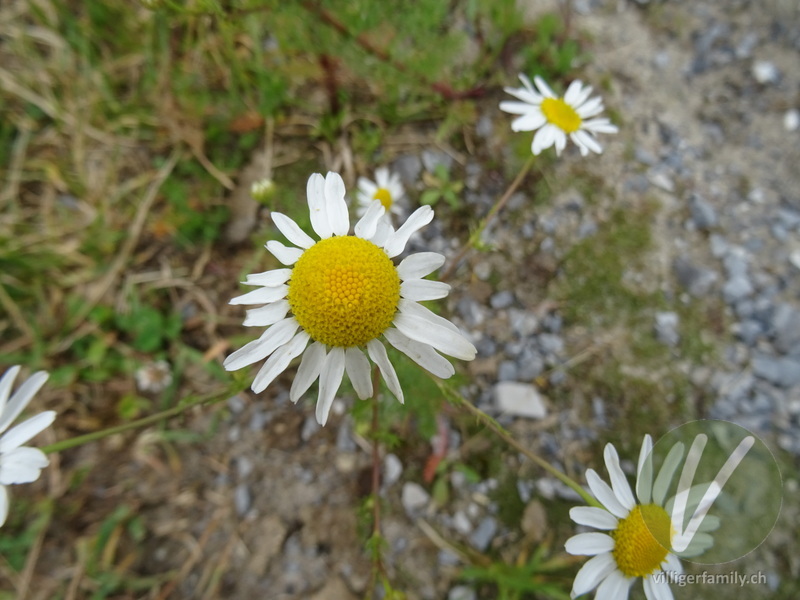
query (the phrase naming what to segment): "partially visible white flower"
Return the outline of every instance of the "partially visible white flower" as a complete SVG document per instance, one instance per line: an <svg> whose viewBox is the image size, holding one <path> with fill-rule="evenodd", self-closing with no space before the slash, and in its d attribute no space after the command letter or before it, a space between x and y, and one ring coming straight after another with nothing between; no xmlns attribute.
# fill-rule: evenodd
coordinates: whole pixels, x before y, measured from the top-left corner
<svg viewBox="0 0 800 600"><path fill-rule="evenodd" d="M630 588L637 578L642 578L645 595L648 600L672 600L673 596L668 584L684 572L677 552L673 551L673 542L680 527L673 522L670 513L673 499L667 500L668 489L683 456L683 446L678 444L671 450L654 481L651 452L653 447L651 436L646 435L641 448L638 464L635 497L621 468L618 453L612 444L607 444L604 451L604 459L611 483L611 487L592 469L587 470L586 477L591 492L604 508L592 507L575 507L570 510L570 518L578 524L591 527L606 533L594 532L577 534L566 541L565 548L569 554L593 556L579 571L574 581L571 594L572 598L585 594L596 588L595 600L627 600ZM707 516L686 550L679 554L683 557L699 555L713 545L713 539L708 532L720 525L718 517Z"/></svg>
<svg viewBox="0 0 800 600"><path fill-rule="evenodd" d="M8 428L26 407L48 378L48 374L43 371L36 372L30 377L11 396L11 387L21 367L15 366L7 370L0 380L0 527L5 523L9 508L9 496L6 486L14 484L29 483L37 480L42 469L50 463L47 456L37 448L22 446L28 441L49 426L54 420L56 415L55 411L45 411L9 429Z"/></svg>
<svg viewBox="0 0 800 600"><path fill-rule="evenodd" d="M164 360L158 360L142 366L135 372L135 378L138 390L145 392L156 393L163 391L172 383L172 373L171 368L168 362Z"/></svg>
<svg viewBox="0 0 800 600"><path fill-rule="evenodd" d="M345 371L360 399L370 398L374 388L369 359L376 364L391 393L402 403L405 396L381 338L438 377L449 378L456 370L439 352L465 360L474 360L476 349L451 322L433 313L419 302L447 297L450 285L424 278L444 264L444 255L425 251L408 256L397 265L391 260L403 252L411 235L434 219L430 206L419 207L396 231L383 218L385 208L375 200L350 234L350 222L341 175L331 172L325 177L315 173L308 180L307 194L311 225L319 240L310 237L290 217L272 211L273 222L295 248L271 239L265 246L285 267L247 276L246 284L260 287L232 300L230 304L265 305L248 311L244 326L266 327L260 338L245 345L224 360L226 370L236 370L266 359L251 387L256 394L264 390L296 357L303 355L289 394L294 403L319 379L319 389L316 418L324 426Z"/></svg>
<svg viewBox="0 0 800 600"><path fill-rule="evenodd" d="M541 77L534 77L536 89L523 73L518 76L525 87L519 88L505 88L506 92L520 100L500 102L500 109L508 113L520 115L512 123L512 131L533 131L538 130L533 139L531 148L534 156L550 146L555 147L558 156L565 147L568 137L579 147L581 154L585 156L590 152L602 153L602 148L595 139L594 133L617 133L618 129L606 118L593 118L604 110L602 99L598 97L590 98L592 87L583 85L578 79L572 82L563 97L558 97Z"/></svg>
<svg viewBox="0 0 800 600"><path fill-rule="evenodd" d="M364 177L359 177L357 184L358 185L357 198L358 203L357 212L358 216L363 216L374 200L379 200L386 211L387 219L390 213L398 216L402 215L402 208L401 204L405 197L405 191L398 174L391 171L386 167L380 167L375 172L375 181L370 180Z"/></svg>

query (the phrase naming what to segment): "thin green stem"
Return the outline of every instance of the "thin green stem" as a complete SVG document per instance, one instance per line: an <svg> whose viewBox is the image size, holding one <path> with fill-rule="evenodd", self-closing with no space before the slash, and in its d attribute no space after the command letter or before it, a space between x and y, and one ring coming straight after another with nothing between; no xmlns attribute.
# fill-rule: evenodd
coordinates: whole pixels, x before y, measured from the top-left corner
<svg viewBox="0 0 800 600"><path fill-rule="evenodd" d="M478 419L484 425L507 444L525 456L530 460L551 474L573 490L589 505L595 507L604 508L597 500L575 481L543 459L526 448L516 440L500 425L491 417L473 405L443 382L434 378L438 386L449 401Z"/></svg>
<svg viewBox="0 0 800 600"><path fill-rule="evenodd" d="M131 422L60 441L41 448L42 451L48 454L65 450L102 439L115 434L151 425L178 415L196 406L217 402L226 399L237 392L228 389L223 393L212 394L185 401L177 406Z"/></svg>
<svg viewBox="0 0 800 600"><path fill-rule="evenodd" d="M513 194L517 189L533 166L535 157L531 155L512 182L503 194L490 210L481 222L478 228L471 234L469 239L450 263L448 267L440 277L440 281L446 281L451 277L470 248L475 247L478 243L484 231L495 217L505 206Z"/></svg>

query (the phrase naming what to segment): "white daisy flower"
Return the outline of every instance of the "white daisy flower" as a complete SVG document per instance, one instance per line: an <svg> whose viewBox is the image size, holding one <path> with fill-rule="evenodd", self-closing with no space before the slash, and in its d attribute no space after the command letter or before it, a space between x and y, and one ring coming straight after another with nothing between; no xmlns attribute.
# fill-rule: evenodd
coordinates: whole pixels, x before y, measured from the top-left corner
<svg viewBox="0 0 800 600"><path fill-rule="evenodd" d="M576 507L569 510L573 522L607 532L580 533L567 540L565 547L570 554L594 556L579 570L574 581L571 596L575 598L596 588L595 600L625 600L636 578L642 578L645 595L648 600L672 600L673 596L668 583L684 572L678 554L683 557L700 555L713 545L713 538L707 532L719 526L719 518L707 516L687 548L679 554L673 550L673 543L680 528L670 517L673 499L665 502L668 489L683 456L683 444L677 444L671 449L653 484L652 449L653 445L650 436L646 434L639 456L635 497L620 466L618 454L612 444L606 444L604 458L611 482L611 487L592 469L587 470L586 477L591 492L605 508L591 507Z"/></svg>
<svg viewBox="0 0 800 600"><path fill-rule="evenodd" d="M520 115L512 123L512 131L537 131L532 142L532 154L537 155L549 146L554 146L558 156L567 144L567 135L579 147L581 154L585 156L590 152L602 153L602 148L595 139L594 133L617 133L618 129L606 118L593 118L604 110L602 99L598 97L589 98L592 91L592 86L585 86L578 80L572 81L563 98L556 95L544 80L537 76L534 80L536 89L525 75L520 73L519 77L523 84L523 88L505 88L505 91L521 101L504 101L500 103L500 109L508 113Z"/></svg>
<svg viewBox="0 0 800 600"><path fill-rule="evenodd" d="M358 182L357 199L358 203L357 212L358 216L363 216L374 200L379 200L386 211L387 217L390 213L401 217L402 211L400 202L405 198L405 191L398 174L390 171L387 167L380 167L375 172L375 182L363 177L359 177Z"/></svg>
<svg viewBox="0 0 800 600"><path fill-rule="evenodd" d="M342 177L330 171L325 178L316 173L308 180L307 193L312 227L321 240L310 238L291 218L273 211L272 220L287 239L297 247L288 247L274 240L265 246L286 267L248 276L245 283L261 287L231 300L231 304L266 304L248 311L244 326L268 327L261 337L231 354L224 362L226 370L236 370L267 358L251 386L255 394L264 390L298 355L303 355L289 394L294 403L320 378L316 418L324 426L345 371L359 397L364 399L373 395L371 369L367 356L377 365L390 391L403 403L403 392L380 336L437 377L448 378L454 373L453 365L436 351L464 360L473 360L477 350L450 321L436 315L417 302L442 298L449 293L449 284L422 279L443 265L445 256L427 251L411 255L396 265L390 260L402 253L410 236L433 219L433 210L427 206L419 207L396 232L381 218L386 210L380 202L373 202L354 228L355 235L348 235L350 223Z"/></svg>
<svg viewBox="0 0 800 600"><path fill-rule="evenodd" d="M42 370L33 374L11 396L11 387L21 367L15 366L7 370L0 380L0 527L5 523L9 508L9 496L6 486L13 484L29 483L37 480L42 469L50 463L47 456L37 448L22 446L28 441L49 426L56 417L55 411L45 411L7 430L12 423L26 407L48 378L48 374Z"/></svg>

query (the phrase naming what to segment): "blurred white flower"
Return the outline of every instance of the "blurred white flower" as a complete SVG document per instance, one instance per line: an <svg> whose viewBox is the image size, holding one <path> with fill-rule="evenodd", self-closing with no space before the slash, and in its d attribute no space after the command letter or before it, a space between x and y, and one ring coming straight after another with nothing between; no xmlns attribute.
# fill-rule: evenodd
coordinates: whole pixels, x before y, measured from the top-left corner
<svg viewBox="0 0 800 600"><path fill-rule="evenodd" d="M167 361L162 360L158 360L142 366L135 373L135 378L138 389L143 392L157 393L162 391L168 387L172 382L172 374L171 367Z"/></svg>
<svg viewBox="0 0 800 600"><path fill-rule="evenodd" d="M28 441L49 426L54 420L56 415L55 411L45 411L9 429L12 423L26 407L48 378L48 374L43 371L36 372L30 377L11 396L11 388L21 367L15 366L7 370L0 380L0 527L5 523L9 508L9 497L6 485L29 483L37 480L42 470L50 463L47 456L37 448L22 446Z"/></svg>
<svg viewBox="0 0 800 600"><path fill-rule="evenodd" d="M523 88L505 88L506 92L520 100L500 102L500 109L508 113L520 115L512 123L512 131L537 131L532 142L532 154L537 155L549 146L554 146L558 156L565 147L568 137L579 147L581 154L585 156L590 152L602 153L602 148L595 139L594 133L615 133L619 130L606 118L592 118L604 110L602 99L598 97L589 98L592 91L592 86L585 86L578 80L572 81L563 98L556 95L543 79L538 76L534 78L536 90L524 73L519 75Z"/></svg>
<svg viewBox="0 0 800 600"><path fill-rule="evenodd" d="M398 174L390 171L387 167L380 167L375 172L375 181L370 180L364 177L359 177L358 182L357 200L358 202L357 215L362 216L366 213L373 200L378 200L385 209L387 217L390 213L398 216L402 214L401 204L405 197L405 191Z"/></svg>

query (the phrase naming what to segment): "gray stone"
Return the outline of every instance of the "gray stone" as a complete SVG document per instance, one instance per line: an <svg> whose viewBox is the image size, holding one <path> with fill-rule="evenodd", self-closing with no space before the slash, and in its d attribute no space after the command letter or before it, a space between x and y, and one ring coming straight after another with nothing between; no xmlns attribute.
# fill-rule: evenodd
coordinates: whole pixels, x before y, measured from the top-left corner
<svg viewBox="0 0 800 600"><path fill-rule="evenodd" d="M403 486L401 494L401 502L405 510L409 515L417 513L426 507L430 500L430 496L426 490L420 485L414 482L406 482Z"/></svg>
<svg viewBox="0 0 800 600"><path fill-rule="evenodd" d="M749 279L745 276L740 275L731 278L723 285L723 297L727 303L732 304L753 294L754 289Z"/></svg>
<svg viewBox="0 0 800 600"><path fill-rule="evenodd" d="M252 472L254 468L254 464L252 460L247 456L240 456L235 459L236 470L238 475L240 479L246 479Z"/></svg>
<svg viewBox="0 0 800 600"><path fill-rule="evenodd" d="M782 303L777 305L774 312L772 322L772 328L775 348L780 352L785 354L789 353L800 344L800 311L788 304Z"/></svg>
<svg viewBox="0 0 800 600"><path fill-rule="evenodd" d="M514 303L515 299L514 294L510 291L505 290L496 293L491 296L490 300L490 304L493 309L501 309L510 307Z"/></svg>
<svg viewBox="0 0 800 600"><path fill-rule="evenodd" d="M337 450L344 452L354 452L357 448L355 441L353 439L351 425L349 419L345 419L340 425L337 431L336 438L336 444Z"/></svg>
<svg viewBox="0 0 800 600"><path fill-rule="evenodd" d="M501 362L498 368L497 379L500 381L515 381L518 376L518 369L516 364L514 361L506 360Z"/></svg>
<svg viewBox="0 0 800 600"><path fill-rule="evenodd" d="M493 393L495 404L500 411L510 415L537 419L544 418L547 414L547 409L543 399L537 390L533 385L518 382L505 381L494 384Z"/></svg>
<svg viewBox="0 0 800 600"><path fill-rule="evenodd" d="M469 543L476 549L480 551L486 550L497 531L498 527L496 519L491 516L487 516L481 521L477 527L469 537Z"/></svg>
<svg viewBox="0 0 800 600"><path fill-rule="evenodd" d="M508 312L509 325L512 331L521 337L527 337L533 334L538 329L539 322L535 314L521 309L511 308Z"/></svg>
<svg viewBox="0 0 800 600"><path fill-rule="evenodd" d="M431 173L434 173L437 167L443 167L446 172L449 173L454 159L448 154L442 151L427 149L422 152L421 160L425 170Z"/></svg>
<svg viewBox="0 0 800 600"><path fill-rule="evenodd" d="M782 358L777 358L764 354L758 354L753 357L752 362L753 371L758 376L782 388L788 388L800 384L800 359L786 357Z"/></svg>
<svg viewBox="0 0 800 600"><path fill-rule="evenodd" d="M383 463L383 478L382 483L384 487L388 488L395 484L401 477L403 470L402 464L399 458L395 455L390 453L385 456Z"/></svg>
<svg viewBox="0 0 800 600"><path fill-rule="evenodd" d="M559 335L545 333L538 336L538 340L539 346L544 354L549 355L558 355L562 353L564 349L564 341Z"/></svg>
<svg viewBox="0 0 800 600"><path fill-rule="evenodd" d="M312 436L318 432L321 428L315 417L310 416L305 419L301 431L301 439L304 441L308 441Z"/></svg>
<svg viewBox="0 0 800 600"><path fill-rule="evenodd" d="M748 270L748 262L740 249L732 249L732 251L723 258L723 265L729 278L740 276L747 276Z"/></svg>
<svg viewBox="0 0 800 600"><path fill-rule="evenodd" d="M763 336L764 332L763 328L757 320L751 319L746 319L739 323L736 334L746 344L751 347L755 346L758 340Z"/></svg>
<svg viewBox="0 0 800 600"><path fill-rule="evenodd" d="M474 589L466 586L460 585L451 589L448 594L447 600L477 600L477 595Z"/></svg>
<svg viewBox="0 0 800 600"><path fill-rule="evenodd" d="M475 345L477 350L478 355L482 357L489 357L494 356L497 352L497 345L495 341L491 338L487 336L483 336Z"/></svg>
<svg viewBox="0 0 800 600"><path fill-rule="evenodd" d="M227 403L228 407L233 414L238 414L242 412L246 406L246 400L240 395L238 394L228 398Z"/></svg>
<svg viewBox="0 0 800 600"><path fill-rule="evenodd" d="M711 204L697 194L693 194L689 200L689 205L691 217L693 222L697 228L703 230L715 227L718 223L718 218L715 210Z"/></svg>
<svg viewBox="0 0 800 600"><path fill-rule="evenodd" d="M781 75L777 67L772 62L763 60L754 62L752 69L752 73L757 82L764 85L777 83L780 79Z"/></svg>
<svg viewBox="0 0 800 600"><path fill-rule="evenodd" d="M717 280L718 276L716 272L710 269L696 266L686 256L682 256L675 259L673 263L673 271L680 285L688 291L692 296L699 297L707 295L714 284Z"/></svg>
<svg viewBox="0 0 800 600"><path fill-rule="evenodd" d="M397 172L406 187L414 189L421 179L422 165L420 158L416 155L409 154L400 156L392 163L392 167L393 171Z"/></svg>
<svg viewBox="0 0 800 600"><path fill-rule="evenodd" d="M678 344L680 337L677 330L679 323L679 317L677 313L673 312L659 312L655 314L655 331L657 339L662 343L668 346L675 346Z"/></svg>
<svg viewBox="0 0 800 600"><path fill-rule="evenodd" d="M634 156L635 160L639 162L648 166L652 166L656 164L657 158L650 152L639 146L634 149Z"/></svg>
<svg viewBox="0 0 800 600"><path fill-rule="evenodd" d="M526 347L518 358L518 377L520 381L531 381L540 375L543 371L545 366L544 361L539 353L532 349Z"/></svg>
<svg viewBox="0 0 800 600"><path fill-rule="evenodd" d="M463 510L458 510L453 516L452 524L454 529L459 533L463 535L467 535L472 532L473 529L472 524L466 514Z"/></svg>
<svg viewBox="0 0 800 600"><path fill-rule="evenodd" d="M234 504L237 514L242 518L249 510L252 503L252 499L250 491L246 484L238 484L234 491Z"/></svg>

